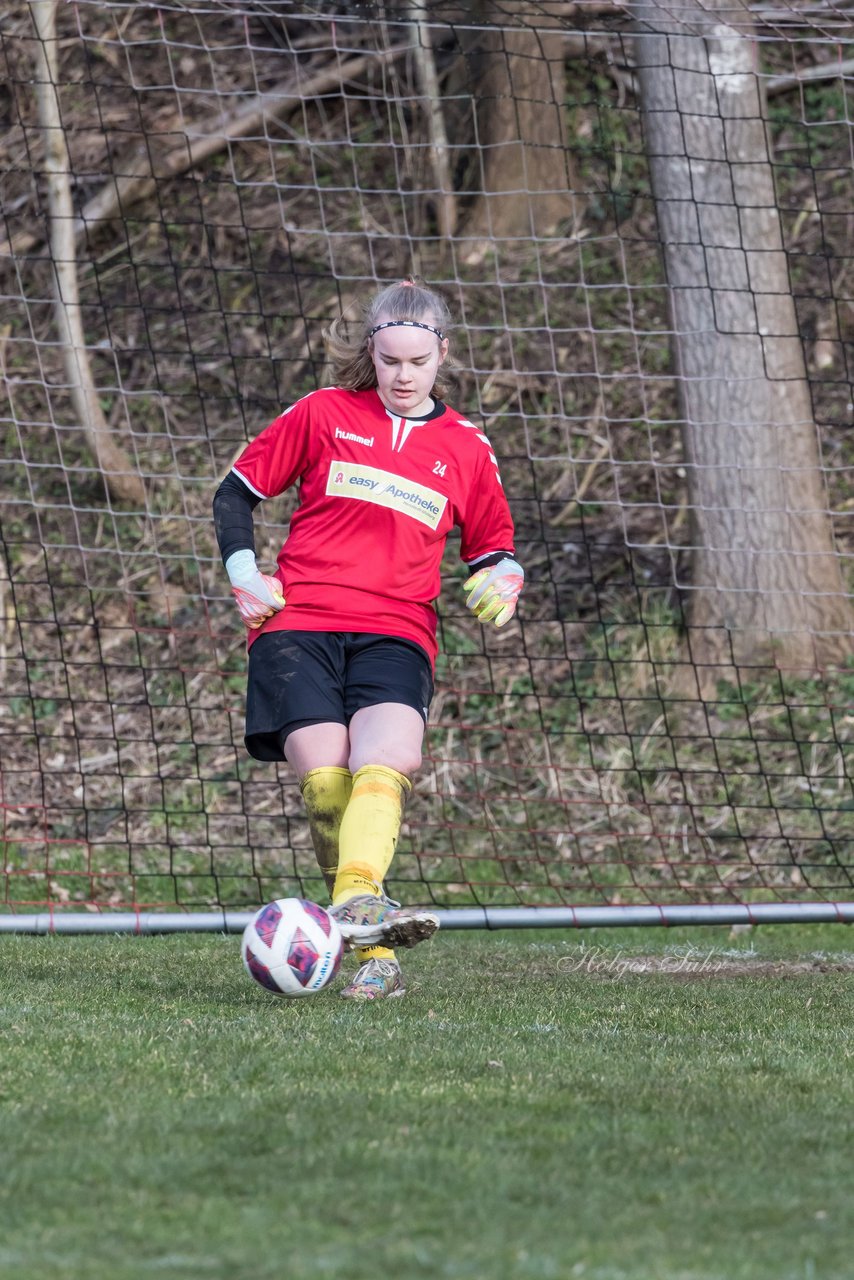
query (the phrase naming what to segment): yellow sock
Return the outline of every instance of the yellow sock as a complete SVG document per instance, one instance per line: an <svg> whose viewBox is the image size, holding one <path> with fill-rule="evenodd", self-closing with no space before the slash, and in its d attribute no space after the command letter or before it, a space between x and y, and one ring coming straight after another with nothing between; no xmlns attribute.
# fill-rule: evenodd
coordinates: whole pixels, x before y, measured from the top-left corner
<svg viewBox="0 0 854 1280"><path fill-rule="evenodd" d="M411 787L409 779L392 769L377 764L361 767L353 776L351 797L340 825L338 870L332 899L335 905L357 894L368 893L380 896L384 879L393 859L406 799Z"/></svg>
<svg viewBox="0 0 854 1280"><path fill-rule="evenodd" d="M371 947L362 947L356 949L356 960L359 965L370 959L389 959L393 960L396 958L394 950L380 946L373 946Z"/></svg>
<svg viewBox="0 0 854 1280"><path fill-rule="evenodd" d="M333 892L339 863L339 834L342 818L349 802L352 789L352 776L347 768L329 766L313 769L305 774L300 784L300 789L305 805L316 859L331 898Z"/></svg>

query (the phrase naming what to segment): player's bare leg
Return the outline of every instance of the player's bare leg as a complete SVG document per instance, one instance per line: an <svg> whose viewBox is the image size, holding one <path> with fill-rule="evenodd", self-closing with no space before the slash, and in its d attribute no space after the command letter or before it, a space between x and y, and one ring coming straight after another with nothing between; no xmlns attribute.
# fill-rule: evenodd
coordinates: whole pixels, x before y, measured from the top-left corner
<svg viewBox="0 0 854 1280"><path fill-rule="evenodd" d="M408 777L414 775L421 766L424 723L421 715L411 707L400 703L388 702L362 708L353 715L349 728L350 751L347 763L352 773L369 764L386 766Z"/></svg>
<svg viewBox="0 0 854 1280"><path fill-rule="evenodd" d="M286 758L301 780L311 770L328 766L349 768L350 740L347 725L331 722L322 722L297 729L288 734L284 744Z"/></svg>

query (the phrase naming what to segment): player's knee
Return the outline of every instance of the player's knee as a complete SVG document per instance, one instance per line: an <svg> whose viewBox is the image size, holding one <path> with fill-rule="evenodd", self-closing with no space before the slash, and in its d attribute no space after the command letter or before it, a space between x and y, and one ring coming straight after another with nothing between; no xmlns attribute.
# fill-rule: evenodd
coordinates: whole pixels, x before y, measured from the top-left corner
<svg viewBox="0 0 854 1280"><path fill-rule="evenodd" d="M373 765L391 769L409 779L420 769L422 758L420 750L402 747L398 747L387 751L375 750L364 758L354 753L350 759L350 770L354 774L361 768Z"/></svg>
<svg viewBox="0 0 854 1280"><path fill-rule="evenodd" d="M349 768L352 773L365 766L376 765L389 768L410 778L421 766L424 725L421 715L409 706L393 704L368 707L357 712L352 718L350 726L350 749Z"/></svg>
<svg viewBox="0 0 854 1280"><path fill-rule="evenodd" d="M402 752L398 758L400 763L388 766L410 779L415 775L420 768L422 761L422 756L420 750L415 749L407 752Z"/></svg>

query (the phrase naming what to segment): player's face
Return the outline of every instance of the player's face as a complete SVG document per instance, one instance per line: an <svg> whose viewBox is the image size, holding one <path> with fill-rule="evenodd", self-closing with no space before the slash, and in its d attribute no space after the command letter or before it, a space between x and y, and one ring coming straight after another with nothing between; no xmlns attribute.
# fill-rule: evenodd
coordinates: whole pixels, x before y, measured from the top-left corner
<svg viewBox="0 0 854 1280"><path fill-rule="evenodd" d="M373 336L370 349L377 376L377 390L384 404L392 413L402 416L422 416L428 414L432 406L430 395L438 369L445 359L448 351L448 339L441 340L428 330L401 326L382 330Z"/></svg>

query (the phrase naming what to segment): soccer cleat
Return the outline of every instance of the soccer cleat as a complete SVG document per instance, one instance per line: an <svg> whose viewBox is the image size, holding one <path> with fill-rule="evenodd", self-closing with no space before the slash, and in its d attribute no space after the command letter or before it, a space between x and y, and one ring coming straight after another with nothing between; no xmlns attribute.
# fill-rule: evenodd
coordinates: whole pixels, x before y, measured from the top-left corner
<svg viewBox="0 0 854 1280"><path fill-rule="evenodd" d="M386 897L361 893L328 910L339 925L346 947L382 945L391 948L401 947L408 948L430 938L439 927L438 917L420 908L401 908Z"/></svg>
<svg viewBox="0 0 854 1280"><path fill-rule="evenodd" d="M366 961L358 969L353 979L340 993L343 998L362 1001L386 997L399 997L405 995L405 984L399 963L395 960L375 958Z"/></svg>

